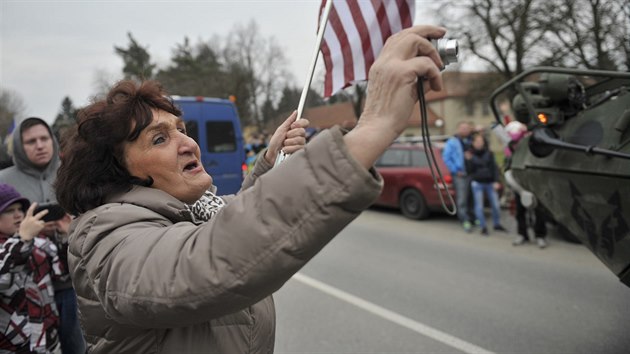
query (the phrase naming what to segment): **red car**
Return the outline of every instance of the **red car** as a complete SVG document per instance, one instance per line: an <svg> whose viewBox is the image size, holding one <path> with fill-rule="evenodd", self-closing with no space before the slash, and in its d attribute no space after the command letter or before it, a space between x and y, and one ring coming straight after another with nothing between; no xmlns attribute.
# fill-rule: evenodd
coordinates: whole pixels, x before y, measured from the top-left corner
<svg viewBox="0 0 630 354"><path fill-rule="evenodd" d="M376 169L384 178L384 188L379 198L373 205L398 208L406 217L414 219L426 219L431 211L443 210L442 204L438 195L438 190L434 185L433 180L422 144L395 144L389 147L376 163ZM439 148L432 147L440 170L450 193L455 201L455 195L452 180L447 168L442 159ZM451 203L440 182L439 189L443 194L444 202L450 207ZM436 174L436 179L440 177Z"/></svg>

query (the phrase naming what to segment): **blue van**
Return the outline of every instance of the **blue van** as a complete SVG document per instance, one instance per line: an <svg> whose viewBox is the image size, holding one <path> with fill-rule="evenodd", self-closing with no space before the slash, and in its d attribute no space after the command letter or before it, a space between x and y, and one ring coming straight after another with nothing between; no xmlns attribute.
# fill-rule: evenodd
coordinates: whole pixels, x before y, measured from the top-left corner
<svg viewBox="0 0 630 354"><path fill-rule="evenodd" d="M239 117L234 103L226 99L199 97L191 97L171 96L174 102L182 111L188 134L198 143L201 151L201 158L204 168L213 177L213 184L217 187L218 195L233 194L239 191L246 171L244 144Z"/></svg>

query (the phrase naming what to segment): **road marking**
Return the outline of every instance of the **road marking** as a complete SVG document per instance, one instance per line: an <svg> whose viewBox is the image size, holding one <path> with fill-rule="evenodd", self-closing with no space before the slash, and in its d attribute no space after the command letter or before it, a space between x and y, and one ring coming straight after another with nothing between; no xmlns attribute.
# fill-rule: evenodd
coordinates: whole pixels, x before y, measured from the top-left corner
<svg viewBox="0 0 630 354"><path fill-rule="evenodd" d="M384 308L375 304L348 293L302 274L298 273L293 276L293 279L360 308L378 316L430 338L469 354L494 354L494 353L441 331Z"/></svg>

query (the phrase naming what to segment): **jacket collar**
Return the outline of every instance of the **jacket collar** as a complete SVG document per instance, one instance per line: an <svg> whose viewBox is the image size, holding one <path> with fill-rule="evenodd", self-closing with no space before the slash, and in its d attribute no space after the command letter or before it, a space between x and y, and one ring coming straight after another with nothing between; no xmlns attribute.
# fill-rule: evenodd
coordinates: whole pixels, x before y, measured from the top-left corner
<svg viewBox="0 0 630 354"><path fill-rule="evenodd" d="M177 199L164 191L154 188L139 186L133 186L131 190L128 192L112 196L107 201L107 203L122 203L135 205L152 210L175 222L182 221L192 221L191 213L186 207L185 203Z"/></svg>

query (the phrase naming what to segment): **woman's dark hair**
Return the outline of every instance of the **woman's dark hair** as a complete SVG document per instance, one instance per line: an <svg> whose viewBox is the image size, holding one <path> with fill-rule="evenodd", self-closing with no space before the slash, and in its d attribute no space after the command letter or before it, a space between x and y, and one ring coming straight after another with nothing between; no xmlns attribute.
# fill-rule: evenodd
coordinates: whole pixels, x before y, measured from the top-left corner
<svg viewBox="0 0 630 354"><path fill-rule="evenodd" d="M471 147L473 150L472 144L477 137L481 137L482 138L484 143L483 148L483 149L487 149L490 147L486 138L483 133L477 132L476 132L472 134L471 137L470 141Z"/></svg>
<svg viewBox="0 0 630 354"><path fill-rule="evenodd" d="M135 141L143 130L152 122L153 117L152 110L162 110L181 118L181 112L166 95L161 85L155 81L147 81L140 83L129 80L119 81L110 91L105 99L96 101L79 111L77 118L77 125L65 135L61 155L61 162L56 181L56 193L59 204L69 213L77 215L104 204L109 196L119 193L129 191L134 184L151 185L153 180L146 181L130 175L124 163L123 148L125 142Z"/></svg>

